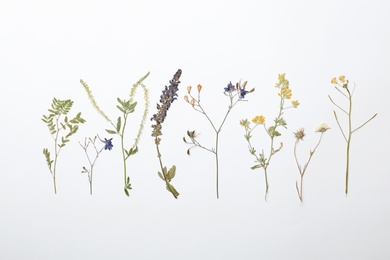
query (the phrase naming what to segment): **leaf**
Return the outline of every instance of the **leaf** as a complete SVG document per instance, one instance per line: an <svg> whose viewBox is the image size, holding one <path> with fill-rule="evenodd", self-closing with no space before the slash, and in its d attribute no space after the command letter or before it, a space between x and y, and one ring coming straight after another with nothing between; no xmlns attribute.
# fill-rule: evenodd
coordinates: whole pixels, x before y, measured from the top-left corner
<svg viewBox="0 0 390 260"><path fill-rule="evenodd" d="M190 155L190 147L187 151L187 154Z"/></svg>
<svg viewBox="0 0 390 260"><path fill-rule="evenodd" d="M129 198L129 193L127 189L125 188L124 187L124 191L127 197L128 196Z"/></svg>
<svg viewBox="0 0 390 260"><path fill-rule="evenodd" d="M126 113L124 109L117 105L116 107L123 113Z"/></svg>
<svg viewBox="0 0 390 260"><path fill-rule="evenodd" d="M184 138L186 137L183 137L183 141L186 143L187 143L186 139Z"/></svg>
<svg viewBox="0 0 390 260"><path fill-rule="evenodd" d="M255 165L250 168L253 170L263 167L259 164Z"/></svg>
<svg viewBox="0 0 390 260"><path fill-rule="evenodd" d="M118 117L116 128L116 129L119 134L121 127L121 117Z"/></svg>
<svg viewBox="0 0 390 260"><path fill-rule="evenodd" d="M175 177L176 167L174 164L169 170L167 174L166 173L166 177L169 182Z"/></svg>
<svg viewBox="0 0 390 260"><path fill-rule="evenodd" d="M163 180L164 180L163 175L162 176L161 172L158 172L159 177Z"/></svg>
<svg viewBox="0 0 390 260"><path fill-rule="evenodd" d="M138 151L138 146L134 147L136 148L131 148L129 151L129 155L133 155L137 153Z"/></svg>
<svg viewBox="0 0 390 260"><path fill-rule="evenodd" d="M112 130L106 129L105 129L107 133L112 134L116 134L118 133Z"/></svg>

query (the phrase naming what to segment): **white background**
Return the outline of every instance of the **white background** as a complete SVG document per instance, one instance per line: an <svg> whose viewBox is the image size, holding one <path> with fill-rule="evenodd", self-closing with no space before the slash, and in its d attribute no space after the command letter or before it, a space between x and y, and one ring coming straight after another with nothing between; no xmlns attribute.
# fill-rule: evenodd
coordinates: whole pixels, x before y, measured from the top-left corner
<svg viewBox="0 0 390 260"><path fill-rule="evenodd" d="M0 181L0 259L388 259L390 238L390 179L387 160L389 143L388 131L389 109L385 103L389 94L390 36L389 1L61 1L0 1L0 82L1 94L0 111L2 139ZM109 138L104 129L110 126L92 108L79 81L83 79L89 84L101 108L114 120L120 115L116 107L116 97L127 98L131 85L150 70L150 76L144 81L150 91L150 118L162 91L179 67L183 70L178 100L173 103L163 127L161 150L165 166L177 165L177 173L172 182L180 193L178 201L173 198L157 175L158 163L149 120L139 145L140 152L128 160L133 189L129 198L124 195L119 137L114 137L114 150L101 154L95 168L93 197L89 195L87 176L79 172L86 161L78 141L96 134ZM284 141L284 148L273 159L269 168L270 187L268 201L264 202L264 176L261 169L252 172L253 159L248 151L239 120L263 114L270 123L279 109L276 84L278 73L286 73L294 98L302 103L298 109L285 111L288 127L277 141ZM219 124L227 108L228 100L222 93L227 83L248 80L248 88L256 87L256 92L247 95L248 102L239 103L232 111L221 133L220 148L220 199L216 200L214 159L211 153L195 148L189 157L182 139L188 129L201 132L199 141L211 148L215 136L205 117L194 111L183 99L188 85L202 84L202 103L215 123ZM53 98L75 100L71 115L80 111L87 122L60 153L57 182L58 194L54 195L51 177L41 150L46 147L52 150L53 144L46 126L40 119L47 111ZM353 135L351 153L350 192L345 197L345 145L332 113L333 107L327 96L343 101L330 83L331 78L342 74L355 84L353 122L356 127L378 111L378 117ZM304 160L320 135L312 130L319 122L325 122L333 128L326 133L305 175L303 204L299 202L295 188L298 172L293 157L294 131L304 126L308 135L298 148L300 159ZM131 117L127 141L131 143L140 115L142 98L140 94L138 112ZM267 137L260 130L256 135L256 148L268 148Z"/></svg>

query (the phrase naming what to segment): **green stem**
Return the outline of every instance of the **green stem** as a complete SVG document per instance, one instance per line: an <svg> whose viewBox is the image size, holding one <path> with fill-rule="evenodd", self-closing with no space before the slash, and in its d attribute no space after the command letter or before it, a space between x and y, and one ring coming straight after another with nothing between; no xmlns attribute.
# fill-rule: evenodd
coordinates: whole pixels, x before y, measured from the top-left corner
<svg viewBox="0 0 390 260"><path fill-rule="evenodd" d="M349 98L349 102L348 121L348 135L346 153L346 185L345 190L346 196L348 193L348 189L349 171L349 166L350 150L350 146L352 134L352 119L351 115L352 109L352 97L348 89L346 89L348 93Z"/></svg>
<svg viewBox="0 0 390 260"><path fill-rule="evenodd" d="M155 137L156 148L157 152L157 158L158 156L160 166L164 179L167 188L174 197L175 198L177 199L177 197L173 191L172 190L166 176L163 165L161 157L161 153L160 152L157 138L159 137Z"/></svg>
<svg viewBox="0 0 390 260"><path fill-rule="evenodd" d="M124 144L124 133L127 121L127 115L125 112L124 117L124 121L122 131L121 135L120 133L121 139L121 146L123 162L124 176L124 184L126 190L127 184L127 171L126 160ZM130 179L129 182L130 184Z"/></svg>

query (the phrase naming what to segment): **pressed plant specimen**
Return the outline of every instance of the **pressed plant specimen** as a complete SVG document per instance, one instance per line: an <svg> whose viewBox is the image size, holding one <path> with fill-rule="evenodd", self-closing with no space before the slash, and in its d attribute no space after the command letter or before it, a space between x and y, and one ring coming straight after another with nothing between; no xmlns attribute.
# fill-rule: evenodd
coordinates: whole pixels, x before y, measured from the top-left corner
<svg viewBox="0 0 390 260"><path fill-rule="evenodd" d="M168 110L173 102L177 99L177 95L178 87L180 82L179 80L183 71L180 68L174 75L172 79L168 82L170 83L168 87L166 85L160 97L160 101L157 105L157 113L153 115L151 119L154 123L152 126L152 137L154 137L157 153L158 158L161 171L158 172L158 176L164 181L166 185L166 189L177 199L179 195L178 191L175 188L171 183L172 179L175 177L176 171L176 166L174 165L168 170L166 166L164 166L161 158L161 154L159 146L161 142L162 130L162 125L166 118Z"/></svg>
<svg viewBox="0 0 390 260"><path fill-rule="evenodd" d="M73 105L73 101L68 99L69 100L61 100L53 98L51 109L48 109L49 113L48 115L43 115L42 121L45 122L49 130L51 136L54 142L54 158L52 159L48 148L44 148L43 151L48 167L53 179L54 191L56 195L57 191L57 187L56 183L58 158L61 151L64 146L70 141L70 137L78 131L78 124L86 122L81 116L81 111L73 118L69 119L67 115L70 111Z"/></svg>
<svg viewBox="0 0 390 260"><path fill-rule="evenodd" d="M83 144L79 142L80 145L84 151L87 158L89 164L89 168L88 168L84 166L83 165L81 173L87 173L88 177L90 194L91 196L92 194L93 170L96 162L100 154L103 150L111 150L113 147L112 140L113 138L108 139L104 138L104 140L100 139L99 135L94 137L95 138L85 138ZM97 139L104 143L104 147L102 147L99 149L97 148L96 143ZM95 154L95 157L92 159L90 154L88 150L92 146L93 153Z"/></svg>
<svg viewBox="0 0 390 260"><path fill-rule="evenodd" d="M129 175L127 171L127 161L130 156L138 152L138 143L143 130L147 115L149 106L149 93L147 88L142 82L148 77L150 73L148 72L145 76L141 77L132 87L128 98L124 99L117 98L117 103L116 108L120 111L121 115L117 119L115 123L108 117L98 105L90 89L86 83L82 80L79 81L83 86L92 105L99 114L109 122L113 129L105 129L110 134L118 135L120 137L123 166L124 190L125 194L129 197L129 192L132 188ZM145 103L141 120L138 125L138 130L135 138L131 146L126 146L130 148L125 148L126 127L128 122L128 118L130 114L134 113L137 103L134 99L137 89L139 86L143 89L144 95L144 103Z"/></svg>
<svg viewBox="0 0 390 260"><path fill-rule="evenodd" d="M204 115L211 126L215 134L215 146L210 148L203 145L198 141L197 136L195 130L191 131L187 131L187 136L189 140L183 137L184 142L192 146L187 150L187 154L190 155L190 149L197 147L201 148L213 154L215 158L216 178L216 194L217 200L219 197L219 145L220 134L223 126L229 114L233 108L237 103L241 101L245 101L244 99L247 94L253 92L254 88L249 91L245 89L247 82L246 80L244 83L239 82L234 85L230 82L224 89L224 93L229 99L229 104L226 112L219 126L214 123L210 118L201 103L200 94L203 86L199 84L197 87L197 95L195 98L191 93L192 88L190 85L187 89L188 95L184 96L185 101L191 105L194 110Z"/></svg>
<svg viewBox="0 0 390 260"><path fill-rule="evenodd" d="M369 119L359 126L353 129L352 124L352 97L354 92L355 86L353 87L352 92L349 85L349 81L343 75L338 77L334 77L331 81L331 83L334 87L343 97L347 99L348 103L346 110L339 105L328 95L329 98L332 104L336 106L340 111L346 115L348 120L347 128L345 131L342 127L335 110L333 112L335 119L344 139L346 143L346 181L345 190L346 196L348 193L349 167L350 161L350 150L352 134L361 128L365 125L370 121L376 117L377 113L376 113Z"/></svg>
<svg viewBox="0 0 390 260"><path fill-rule="evenodd" d="M283 142L282 141L278 147L275 146L275 138L281 136L281 134L278 129L281 127L287 128L287 124L284 118L284 110L291 108L297 108L299 104L298 100L292 100L290 106L286 106L285 101L292 98L292 91L289 87L289 81L285 77L285 73L278 75L278 81L275 86L279 91L278 93L279 99L279 111L273 122L271 126L267 126L265 122L265 117L262 115L258 115L253 118L252 121L255 125L252 127L248 119L244 119L239 122L244 127L245 131L245 135L244 136L248 144L248 148L251 155L255 157L256 164L250 168L253 170L263 168L265 180L265 200L267 200L268 191L269 187L268 178L268 168L270 164L271 160L275 154L281 150L283 146ZM259 125L263 126L266 133L270 140L269 149L268 153L265 152L264 149L258 154L254 146L251 141L252 133Z"/></svg>
<svg viewBox="0 0 390 260"><path fill-rule="evenodd" d="M330 127L324 123L322 123L317 126L316 125L315 132L321 133L319 139L317 143L314 147L313 150L310 150L309 157L303 167L302 166L299 162L297 155L297 152L296 152L299 141L303 141L303 137L305 136L304 128L301 128L297 130L294 134L296 140L294 146L294 157L299 171L300 177L300 183L298 187L298 182L296 182L296 187L298 195L299 198L302 203L303 199L303 178L309 164L312 158L322 139L323 135L326 131L330 129Z"/></svg>

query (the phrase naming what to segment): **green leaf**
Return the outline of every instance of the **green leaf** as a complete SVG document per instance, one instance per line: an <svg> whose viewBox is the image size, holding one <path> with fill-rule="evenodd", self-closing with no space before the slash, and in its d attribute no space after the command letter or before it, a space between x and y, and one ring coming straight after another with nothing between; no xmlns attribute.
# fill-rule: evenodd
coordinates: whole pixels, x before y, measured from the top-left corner
<svg viewBox="0 0 390 260"><path fill-rule="evenodd" d="M127 197L128 196L129 198L129 191L125 188L124 187L124 191Z"/></svg>
<svg viewBox="0 0 390 260"><path fill-rule="evenodd" d="M133 155L138 152L138 146L134 147L136 148L131 148L129 151L129 155Z"/></svg>
<svg viewBox="0 0 390 260"><path fill-rule="evenodd" d="M116 134L118 133L112 130L106 129L105 129L107 133L112 134Z"/></svg>
<svg viewBox="0 0 390 260"><path fill-rule="evenodd" d="M162 174L160 173L162 172L158 172L159 177L163 180L164 180L164 178Z"/></svg>
<svg viewBox="0 0 390 260"><path fill-rule="evenodd" d="M116 129L119 134L121 127L121 117L118 117L116 128Z"/></svg>
<svg viewBox="0 0 390 260"><path fill-rule="evenodd" d="M126 113L124 109L117 105L116 107L123 113Z"/></svg>
<svg viewBox="0 0 390 260"><path fill-rule="evenodd" d="M259 164L255 165L250 168L253 170L263 167Z"/></svg>
<svg viewBox="0 0 390 260"><path fill-rule="evenodd" d="M183 137L183 141L186 143L187 143L186 139L184 138L186 137Z"/></svg>
<svg viewBox="0 0 390 260"><path fill-rule="evenodd" d="M187 155L190 155L190 147L187 151Z"/></svg>
<svg viewBox="0 0 390 260"><path fill-rule="evenodd" d="M176 170L176 166L174 164L169 170L167 174L166 173L166 177L169 182L174 178Z"/></svg>

